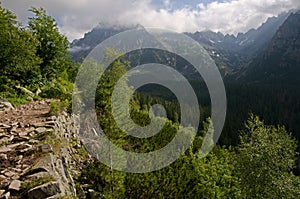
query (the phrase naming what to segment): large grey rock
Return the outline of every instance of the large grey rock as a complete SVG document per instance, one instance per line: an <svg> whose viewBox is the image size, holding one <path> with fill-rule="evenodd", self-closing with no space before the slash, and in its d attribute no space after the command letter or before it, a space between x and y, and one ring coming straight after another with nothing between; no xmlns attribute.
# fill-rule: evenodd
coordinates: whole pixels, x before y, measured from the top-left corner
<svg viewBox="0 0 300 199"><path fill-rule="evenodd" d="M48 183L41 185L30 190L29 190L28 194L28 198L31 199L38 199L45 198L56 195L62 192L59 185L59 182L48 182Z"/></svg>

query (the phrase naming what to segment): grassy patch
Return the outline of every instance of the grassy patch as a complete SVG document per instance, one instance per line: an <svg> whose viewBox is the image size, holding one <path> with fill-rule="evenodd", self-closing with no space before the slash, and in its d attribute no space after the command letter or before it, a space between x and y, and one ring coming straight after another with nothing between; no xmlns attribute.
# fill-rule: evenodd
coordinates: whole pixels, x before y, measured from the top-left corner
<svg viewBox="0 0 300 199"><path fill-rule="evenodd" d="M50 176L45 176L47 177L42 177L36 180L28 182L24 182L21 186L21 189L25 192L29 191L31 189L44 184L49 182L57 180L55 178Z"/></svg>

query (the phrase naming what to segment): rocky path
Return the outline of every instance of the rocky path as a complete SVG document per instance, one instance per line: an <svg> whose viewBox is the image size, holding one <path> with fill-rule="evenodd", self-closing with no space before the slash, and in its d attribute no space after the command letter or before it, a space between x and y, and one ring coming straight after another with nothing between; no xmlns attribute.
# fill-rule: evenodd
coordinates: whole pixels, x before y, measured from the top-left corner
<svg viewBox="0 0 300 199"><path fill-rule="evenodd" d="M19 180L20 176L30 168L35 161L41 154L41 150L39 144L44 134L53 130L51 124L53 123L48 115L50 108L51 100L44 100L42 101L30 102L24 105L17 107L13 110L0 111L0 198L14 198L10 195L15 191L19 191L21 184Z"/></svg>

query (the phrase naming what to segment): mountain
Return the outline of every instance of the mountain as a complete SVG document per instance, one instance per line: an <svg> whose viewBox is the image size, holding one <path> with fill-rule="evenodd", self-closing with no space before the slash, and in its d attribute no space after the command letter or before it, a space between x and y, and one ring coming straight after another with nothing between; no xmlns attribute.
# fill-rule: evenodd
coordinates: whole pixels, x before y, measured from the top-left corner
<svg viewBox="0 0 300 199"><path fill-rule="evenodd" d="M191 33L184 33L201 44L209 53L216 63L220 71L223 76L229 76L236 73L249 64L253 58L255 58L259 53L263 51L265 47L270 41L280 26L286 19L288 16L288 12L275 17L271 17L257 29L252 29L245 33L240 33L237 35L225 35L219 32L217 33L210 31L206 31ZM84 59L93 48L106 39L121 32L131 29L136 27L121 27L117 26L113 27L105 24L100 24L100 25L84 35L84 37L78 40L74 40L71 44L71 48L70 51L72 56L75 61L80 62ZM147 52L143 57L147 57L148 61L150 57L154 60L170 60L165 53L153 53ZM182 64L182 66L178 66L179 71L192 77L194 70L188 69L190 71L185 71L186 64ZM139 64L143 63L140 57L133 56L136 60L129 60L133 63ZM174 63L172 64L177 65L182 62Z"/></svg>
<svg viewBox="0 0 300 199"><path fill-rule="evenodd" d="M300 11L290 14L286 21L282 24L267 46L267 48L250 63L247 67L243 69L238 79L245 81L258 82L266 82L271 83L275 82L280 83L300 83L299 74L300 76Z"/></svg>
<svg viewBox="0 0 300 199"><path fill-rule="evenodd" d="M91 50L103 41L110 37L115 35L119 33L130 29L134 27L111 26L106 24L99 24L98 26L89 32L85 34L83 38L76 40L74 40L71 44L70 52L73 60L80 62L88 55Z"/></svg>
<svg viewBox="0 0 300 199"><path fill-rule="evenodd" d="M189 36L204 46L210 53L212 57L216 62L220 69L226 67L231 71L238 70L244 66L263 50L265 45L268 44L278 29L287 18L289 15L289 13L283 13L276 17L268 18L266 22L256 29L252 29L245 33L240 33L236 36L232 35L224 35L221 33L217 33L210 31L199 32L193 33L185 33Z"/></svg>

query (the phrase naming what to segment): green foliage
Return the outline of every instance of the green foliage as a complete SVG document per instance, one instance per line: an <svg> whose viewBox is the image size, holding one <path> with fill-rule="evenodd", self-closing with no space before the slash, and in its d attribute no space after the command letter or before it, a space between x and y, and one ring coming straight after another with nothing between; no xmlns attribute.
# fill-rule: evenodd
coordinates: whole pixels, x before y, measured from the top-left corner
<svg viewBox="0 0 300 199"><path fill-rule="evenodd" d="M0 90L2 97L9 98L15 104L23 103L27 100L32 99L38 96L28 96L22 92L25 90L35 91L41 89L43 92L41 96L51 98L58 98L64 100L71 100L72 85L68 80L74 78L74 74L77 70L77 66L71 64L68 49L68 42L65 36L60 33L54 19L46 15L46 11L40 7L40 9L32 8L31 10L36 16L29 19L29 29L22 28L20 24L17 22L14 14L0 6L0 26L1 30L0 35ZM68 74L69 70L71 72L70 77ZM14 87L18 85L20 89Z"/></svg>
<svg viewBox="0 0 300 199"><path fill-rule="evenodd" d="M4 9L0 5L0 30L1 28L0 37L0 92L15 93L13 86L18 84L31 86L40 80L39 71L39 65L41 61L36 55L36 50L38 43L36 39L30 31L25 30L17 23L15 15L8 10Z"/></svg>
<svg viewBox="0 0 300 199"><path fill-rule="evenodd" d="M230 162L231 153L224 149L222 149L217 153L211 154L205 158L200 158L197 152L196 154L191 152L183 156L171 165L161 170L143 174L128 174L126 177L126 197L131 198L241 198L241 193L238 179L233 174L234 167Z"/></svg>
<svg viewBox="0 0 300 199"><path fill-rule="evenodd" d="M265 125L258 117L252 115L245 125L246 128L241 137L240 136L241 143L238 148L236 163L237 172L242 182L243 191L248 198L299 198L300 194L299 177L294 176L292 170L295 168L296 152L297 145L295 140L286 131L284 127L280 126L277 127Z"/></svg>
<svg viewBox="0 0 300 199"><path fill-rule="evenodd" d="M66 100L62 101L52 101L50 106L50 110L49 114L52 116L57 116L64 111L64 112L68 111L68 109L70 106L70 101Z"/></svg>
<svg viewBox="0 0 300 199"><path fill-rule="evenodd" d="M60 33L57 25L54 19L46 14L46 11L42 8L36 9L38 8L32 8L31 10L35 15L35 17L29 18L29 27L33 34L38 40L37 55L42 61L40 65L41 72L43 77L48 78L55 78L67 68L69 68L71 64L69 55L68 50L68 42L67 38Z"/></svg>
<svg viewBox="0 0 300 199"><path fill-rule="evenodd" d="M110 168L96 160L91 163L89 163L87 167L83 169L83 170L79 179L80 182L91 185L94 190L100 193L105 197L103 198L124 198L125 186L124 188L125 173L117 171L111 170Z"/></svg>

